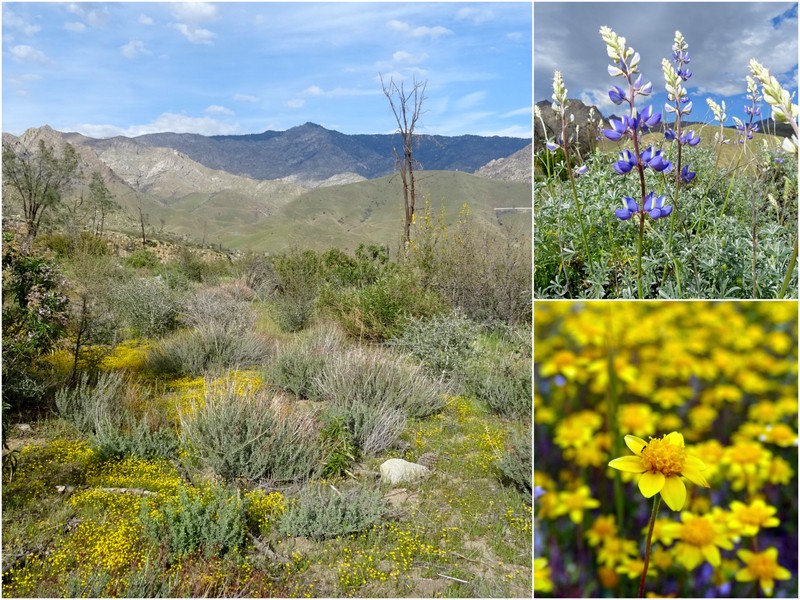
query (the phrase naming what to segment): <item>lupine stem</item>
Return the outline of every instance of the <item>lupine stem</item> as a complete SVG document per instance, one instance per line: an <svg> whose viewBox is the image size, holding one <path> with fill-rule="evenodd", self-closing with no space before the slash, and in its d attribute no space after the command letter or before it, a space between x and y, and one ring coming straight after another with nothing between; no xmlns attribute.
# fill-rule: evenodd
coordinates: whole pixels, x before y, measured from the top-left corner
<svg viewBox="0 0 800 600"><path fill-rule="evenodd" d="M661 500L661 495L657 494L654 500L646 542L644 562L639 590L639 597L644 599L644 593L645 581L649 565L653 532L656 519Z"/></svg>
<svg viewBox="0 0 800 600"><path fill-rule="evenodd" d="M777 298L782 299L786 292L797 260L798 254L798 238L799 237L795 236L795 240L793 252L791 257L789 263L788 269L781 288L778 294Z"/></svg>

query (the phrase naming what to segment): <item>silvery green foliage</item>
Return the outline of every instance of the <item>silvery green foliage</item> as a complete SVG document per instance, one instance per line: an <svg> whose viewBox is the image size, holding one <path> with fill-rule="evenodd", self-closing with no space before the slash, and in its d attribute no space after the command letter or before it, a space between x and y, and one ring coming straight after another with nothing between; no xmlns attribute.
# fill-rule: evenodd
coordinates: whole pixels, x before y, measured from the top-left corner
<svg viewBox="0 0 800 600"><path fill-rule="evenodd" d="M529 424L528 427L514 430L508 442L505 446L501 458L496 464L502 480L515 486L526 497L528 504L532 503L532 475L533 471L532 458L531 431Z"/></svg>
<svg viewBox="0 0 800 600"><path fill-rule="evenodd" d="M436 379L450 378L460 365L475 355L475 341L479 332L479 325L460 312L438 315L429 319L411 318L400 336L391 341L391 345L419 360L428 372Z"/></svg>
<svg viewBox="0 0 800 600"><path fill-rule="evenodd" d="M340 491L330 486L308 485L281 518L278 529L282 535L322 539L358 533L365 530L378 522L387 511L387 505L379 490L370 490L362 488L353 488Z"/></svg>
<svg viewBox="0 0 800 600"><path fill-rule="evenodd" d="M135 336L148 337L157 337L165 334L175 329L178 324L178 317L182 304L180 296L173 290L161 278L136 278L129 281L115 284L111 288L112 303L122 320L131 330Z"/></svg>
<svg viewBox="0 0 800 600"><path fill-rule="evenodd" d="M146 535L156 544L167 543L171 560L178 559L197 550L202 550L206 557L221 556L241 548L244 544L246 532L246 504L237 490L215 486L210 491L189 493L185 487L179 487L177 497L170 499L161 509L162 519L153 518L144 502L140 515Z"/></svg>
<svg viewBox="0 0 800 600"><path fill-rule="evenodd" d="M56 392L55 403L60 415L79 431L85 434L91 434L95 432L100 424L108 420L111 411L119 406L126 384L121 373L115 371L101 373L98 378L96 384L92 385L88 374L83 374L74 388L62 387ZM118 410L113 411L118 414Z"/></svg>
<svg viewBox="0 0 800 600"><path fill-rule="evenodd" d="M283 480L301 479L317 474L323 464L324 450L319 437L319 426L315 415L310 413L292 412L284 414L275 408L270 400L248 385L243 385L230 376L217 385L208 385L203 402L192 406L180 415L181 428L184 438L204 466L208 467L225 480L243 478L255 481L268 479Z"/></svg>

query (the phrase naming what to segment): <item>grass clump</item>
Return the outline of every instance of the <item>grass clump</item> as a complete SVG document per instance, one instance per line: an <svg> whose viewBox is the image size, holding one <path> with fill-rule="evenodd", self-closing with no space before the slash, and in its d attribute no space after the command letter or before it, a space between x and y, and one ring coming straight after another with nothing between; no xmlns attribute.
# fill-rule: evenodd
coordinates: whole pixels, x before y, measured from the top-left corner
<svg viewBox="0 0 800 600"><path fill-rule="evenodd" d="M315 539L322 539L358 533L378 523L387 510L386 504L379 490L371 490L360 488L352 488L342 491L329 487L310 485L305 488L298 497L289 507L281 519L278 529L281 534L289 536L300 536Z"/></svg>

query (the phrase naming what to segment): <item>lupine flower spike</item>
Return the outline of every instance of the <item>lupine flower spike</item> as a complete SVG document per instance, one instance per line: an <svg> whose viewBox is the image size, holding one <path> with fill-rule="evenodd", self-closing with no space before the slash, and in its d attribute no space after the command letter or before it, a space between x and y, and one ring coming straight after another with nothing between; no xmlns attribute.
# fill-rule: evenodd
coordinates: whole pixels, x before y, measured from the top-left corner
<svg viewBox="0 0 800 600"><path fill-rule="evenodd" d="M772 118L777 123L789 123L794 131L794 135L791 139L786 138L782 145L783 149L792 154L796 155L798 151L798 138L800 134L797 121L799 112L798 105L792 103L792 97L789 92L782 88L776 78L770 74L769 70L752 58L749 65L752 73L761 83L764 99L773 108Z"/></svg>

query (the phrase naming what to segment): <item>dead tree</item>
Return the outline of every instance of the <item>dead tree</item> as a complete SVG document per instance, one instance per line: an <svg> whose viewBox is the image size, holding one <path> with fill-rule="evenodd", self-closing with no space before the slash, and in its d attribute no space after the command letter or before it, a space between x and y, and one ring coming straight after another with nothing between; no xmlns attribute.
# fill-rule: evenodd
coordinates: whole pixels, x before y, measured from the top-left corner
<svg viewBox="0 0 800 600"><path fill-rule="evenodd" d="M421 113L427 81L419 83L415 78L411 90L406 92L402 81L399 86L390 78L389 83L385 83L381 74L380 78L384 95L388 100L398 126L398 132L402 141L402 158L395 147L394 151L403 185L403 195L405 215L403 240L407 245L410 241L410 231L414 215L416 194L415 193L414 166L413 152L414 132Z"/></svg>

